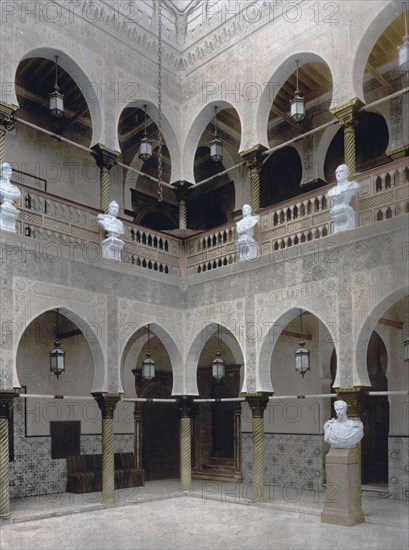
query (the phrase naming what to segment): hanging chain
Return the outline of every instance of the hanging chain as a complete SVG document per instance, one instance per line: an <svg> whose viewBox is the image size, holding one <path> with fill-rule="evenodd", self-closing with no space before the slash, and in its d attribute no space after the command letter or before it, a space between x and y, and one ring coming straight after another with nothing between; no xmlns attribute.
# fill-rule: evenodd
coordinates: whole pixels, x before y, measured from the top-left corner
<svg viewBox="0 0 409 550"><path fill-rule="evenodd" d="M158 5L158 202L162 202L163 198L162 175L163 173L163 154L162 147L163 143L162 128L162 47L162 1L159 0Z"/></svg>

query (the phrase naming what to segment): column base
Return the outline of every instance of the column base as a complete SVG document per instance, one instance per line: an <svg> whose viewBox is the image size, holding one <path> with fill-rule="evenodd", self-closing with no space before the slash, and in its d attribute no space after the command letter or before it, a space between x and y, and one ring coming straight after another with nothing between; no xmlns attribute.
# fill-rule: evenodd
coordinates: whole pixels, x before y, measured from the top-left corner
<svg viewBox="0 0 409 550"><path fill-rule="evenodd" d="M331 448L326 457L326 468L327 480L326 495L324 501L324 508L321 514L321 522L347 526L356 525L365 521L361 503L361 482L360 451L359 446L351 449L337 449Z"/></svg>

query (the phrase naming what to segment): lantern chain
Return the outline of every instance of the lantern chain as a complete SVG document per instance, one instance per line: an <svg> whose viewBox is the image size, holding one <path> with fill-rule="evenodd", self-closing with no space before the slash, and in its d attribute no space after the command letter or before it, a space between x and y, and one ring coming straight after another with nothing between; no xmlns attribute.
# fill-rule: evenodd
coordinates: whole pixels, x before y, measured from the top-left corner
<svg viewBox="0 0 409 550"><path fill-rule="evenodd" d="M163 50L162 41L162 1L159 0L158 7L158 202L163 201L163 189L162 185L163 169L163 153L162 149L163 145L162 126L162 48Z"/></svg>

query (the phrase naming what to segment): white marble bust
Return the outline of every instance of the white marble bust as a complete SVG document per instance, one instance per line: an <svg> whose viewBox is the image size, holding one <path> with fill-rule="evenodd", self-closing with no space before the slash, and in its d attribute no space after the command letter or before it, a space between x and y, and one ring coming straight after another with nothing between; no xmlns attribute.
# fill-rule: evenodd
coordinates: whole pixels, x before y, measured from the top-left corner
<svg viewBox="0 0 409 550"><path fill-rule="evenodd" d="M113 237L119 238L121 236L125 233L124 227L122 221L117 219L117 216L119 212L119 204L115 201L110 201L108 208L108 212L105 214L97 214L98 222L108 234L108 238Z"/></svg>
<svg viewBox="0 0 409 550"><path fill-rule="evenodd" d="M252 215L252 209L250 205L247 204L242 207L243 218L236 223L236 228L237 236L236 247L239 254L239 260L250 260L259 256L259 246L254 237L254 229L256 225L260 220L260 215Z"/></svg>
<svg viewBox="0 0 409 550"><path fill-rule="evenodd" d="M358 182L349 182L349 168L345 163L336 168L336 175L337 185L328 191L328 197L330 200L330 212L332 219L332 232L333 234L355 228L357 225L357 218L355 210L350 206L350 202L353 196L359 192L360 186Z"/></svg>
<svg viewBox="0 0 409 550"><path fill-rule="evenodd" d="M337 400L334 404L334 408L338 418L329 420L324 425L324 440L331 445L332 448L354 448L359 443L363 436L363 423L358 419L349 419L346 413L348 405L344 400Z"/></svg>
<svg viewBox="0 0 409 550"><path fill-rule="evenodd" d="M17 186L10 183L10 181L12 174L12 169L9 163L0 163L0 196L8 201L16 200L20 197L21 193Z"/></svg>
<svg viewBox="0 0 409 550"><path fill-rule="evenodd" d="M12 174L12 169L9 163L4 162L0 164L0 199L2 202L0 206L0 229L14 233L16 232L16 222L19 212L17 208L13 205L13 201L18 200L21 195L19 188L11 183L10 181Z"/></svg>

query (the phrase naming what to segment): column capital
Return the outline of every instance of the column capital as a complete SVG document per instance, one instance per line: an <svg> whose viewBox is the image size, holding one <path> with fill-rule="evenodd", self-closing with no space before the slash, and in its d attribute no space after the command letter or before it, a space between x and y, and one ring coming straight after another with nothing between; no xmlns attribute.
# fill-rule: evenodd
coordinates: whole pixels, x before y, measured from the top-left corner
<svg viewBox="0 0 409 550"><path fill-rule="evenodd" d="M182 200L186 200L189 196L191 188L193 184L187 181L183 180L179 180L171 184L174 189L173 190L178 201Z"/></svg>
<svg viewBox="0 0 409 550"><path fill-rule="evenodd" d="M273 394L267 392L258 392L250 394L249 393L245 394L245 398L248 403L250 408L252 412L253 417L263 417L265 408L266 408L269 401L269 396Z"/></svg>
<svg viewBox="0 0 409 550"><path fill-rule="evenodd" d="M358 98L354 98L347 103L339 107L334 108L329 111L339 120L341 126L353 126L357 125L356 116L359 110L364 104Z"/></svg>
<svg viewBox="0 0 409 550"><path fill-rule="evenodd" d="M15 123L12 117L13 117L14 113L18 110L18 106L0 101L0 126L7 130L11 130L15 128Z"/></svg>
<svg viewBox="0 0 409 550"><path fill-rule="evenodd" d="M12 390L0 390L0 418L9 418L10 413L12 409L13 399L19 396L19 389L14 389Z"/></svg>
<svg viewBox="0 0 409 550"><path fill-rule="evenodd" d="M188 396L180 396L178 397L179 403L179 407L181 418L189 418L192 416L193 406L193 402L192 397Z"/></svg>
<svg viewBox="0 0 409 550"><path fill-rule="evenodd" d="M354 418L360 418L362 410L362 401L365 396L365 392L369 390L371 387L361 386L349 388L336 388L337 400L342 400L346 402L348 406L348 410L347 413L349 417Z"/></svg>
<svg viewBox="0 0 409 550"><path fill-rule="evenodd" d="M105 168L109 170L114 166L116 160L120 154L119 152L111 150L102 144L96 144L91 148L93 151L92 155L95 159L97 164L100 169Z"/></svg>
<svg viewBox="0 0 409 550"><path fill-rule="evenodd" d="M111 394L104 392L96 392L92 394L98 405L100 409L102 414L102 418L113 418L114 412L117 404L120 399L120 394Z"/></svg>
<svg viewBox="0 0 409 550"><path fill-rule="evenodd" d="M244 159L248 168L261 168L262 163L263 159L263 154L268 148L260 144L257 144L252 147L246 150L239 152L240 156Z"/></svg>

